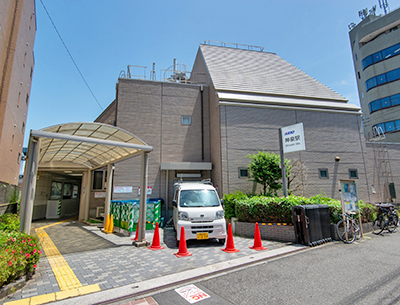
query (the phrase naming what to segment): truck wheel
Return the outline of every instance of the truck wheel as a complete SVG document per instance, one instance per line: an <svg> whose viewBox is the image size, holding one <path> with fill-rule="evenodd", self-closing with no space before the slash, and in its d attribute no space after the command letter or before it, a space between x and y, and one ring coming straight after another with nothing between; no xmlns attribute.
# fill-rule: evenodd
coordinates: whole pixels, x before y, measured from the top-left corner
<svg viewBox="0 0 400 305"><path fill-rule="evenodd" d="M225 237L224 239L218 239L218 242L222 245L226 244L225 243L225 239L226 241Z"/></svg>

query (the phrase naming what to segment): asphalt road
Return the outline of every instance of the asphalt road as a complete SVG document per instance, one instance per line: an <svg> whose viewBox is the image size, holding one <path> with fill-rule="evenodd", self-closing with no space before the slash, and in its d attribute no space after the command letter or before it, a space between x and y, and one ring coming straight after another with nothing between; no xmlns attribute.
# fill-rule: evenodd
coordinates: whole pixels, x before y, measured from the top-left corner
<svg viewBox="0 0 400 305"><path fill-rule="evenodd" d="M174 290L193 284L210 296L197 302L198 305L215 304L358 304L400 304L400 229L397 233L378 235L368 234L361 240L349 245L339 242L335 242L309 249L290 256L279 258L200 281L188 283L162 293L151 295L158 304L163 305L172 304L183 305L191 304Z"/></svg>

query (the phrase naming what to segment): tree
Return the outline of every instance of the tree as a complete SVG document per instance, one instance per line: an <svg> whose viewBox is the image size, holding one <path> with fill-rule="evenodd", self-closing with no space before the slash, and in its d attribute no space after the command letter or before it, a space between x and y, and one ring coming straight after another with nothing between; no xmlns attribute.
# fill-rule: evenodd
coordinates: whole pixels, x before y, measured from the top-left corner
<svg viewBox="0 0 400 305"><path fill-rule="evenodd" d="M300 192L300 196L304 196L305 189L307 185L307 168L304 163L305 162L298 160L300 159L296 159L291 163L290 168L290 174L287 178L287 182L288 192L290 194L292 194L296 192Z"/></svg>
<svg viewBox="0 0 400 305"><path fill-rule="evenodd" d="M271 152L262 152L258 151L258 154L248 155L246 156L251 159L249 166L249 180L257 183L263 185L263 194L269 196L277 196L277 192L282 186L282 174L280 166L281 161L280 156L275 154ZM287 169L286 174L287 178L290 174L289 161L285 159L285 164Z"/></svg>

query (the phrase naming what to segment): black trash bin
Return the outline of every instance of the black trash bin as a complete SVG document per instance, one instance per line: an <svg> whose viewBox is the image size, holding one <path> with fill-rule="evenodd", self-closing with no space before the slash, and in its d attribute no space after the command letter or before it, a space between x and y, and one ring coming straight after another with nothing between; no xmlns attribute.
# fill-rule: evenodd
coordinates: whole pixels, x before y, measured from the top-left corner
<svg viewBox="0 0 400 305"><path fill-rule="evenodd" d="M317 205L306 205L296 206L292 207L292 213L293 223L295 231L295 242L301 244L312 246L320 245L320 244L332 241L330 229L330 221L329 208L327 205L319 204Z"/></svg>

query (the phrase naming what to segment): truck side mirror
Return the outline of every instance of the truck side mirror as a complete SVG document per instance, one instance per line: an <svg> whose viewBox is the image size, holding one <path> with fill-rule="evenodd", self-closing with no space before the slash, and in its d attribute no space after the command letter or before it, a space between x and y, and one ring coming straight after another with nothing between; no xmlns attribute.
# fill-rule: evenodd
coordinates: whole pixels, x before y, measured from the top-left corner
<svg viewBox="0 0 400 305"><path fill-rule="evenodd" d="M176 200L172 200L172 203L173 207L177 207L177 201Z"/></svg>
<svg viewBox="0 0 400 305"><path fill-rule="evenodd" d="M221 199L221 200L221 204L223 207L224 203L223 199Z"/></svg>

